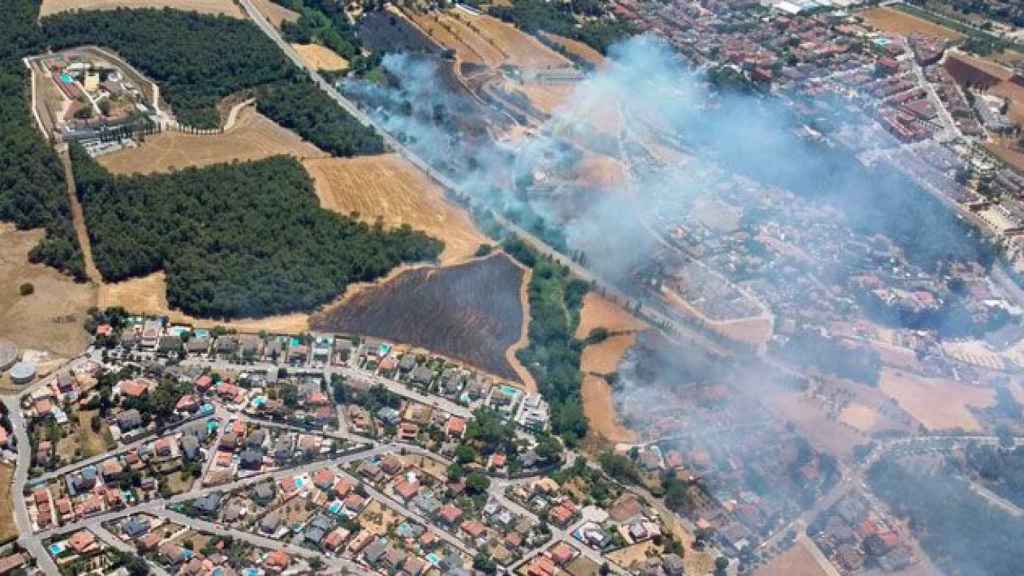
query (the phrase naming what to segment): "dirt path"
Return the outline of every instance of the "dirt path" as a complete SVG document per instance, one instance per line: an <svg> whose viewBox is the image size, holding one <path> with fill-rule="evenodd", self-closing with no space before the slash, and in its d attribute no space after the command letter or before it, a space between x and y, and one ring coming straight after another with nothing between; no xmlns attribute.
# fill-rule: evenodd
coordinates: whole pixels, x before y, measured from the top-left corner
<svg viewBox="0 0 1024 576"><path fill-rule="evenodd" d="M239 112L245 107L250 105L255 102L255 98L250 98L233 106L230 111L227 119L224 125L223 130L226 132L232 129L236 122Z"/></svg>
<svg viewBox="0 0 1024 576"><path fill-rule="evenodd" d="M99 287L103 282L102 277L95 265L91 249L91 244L86 227L83 209L78 199L75 184L68 147L63 144L58 150L64 170L73 223L83 256L86 274L91 281Z"/></svg>
<svg viewBox="0 0 1024 576"><path fill-rule="evenodd" d="M520 378L526 390L530 393L538 393L538 385L526 367L521 364L516 355L519 350L525 348L528 344L528 330L531 319L529 297L529 286L532 279L533 269L524 267L525 272L520 289L520 298L523 308L523 320L520 339L506 350L506 359Z"/></svg>

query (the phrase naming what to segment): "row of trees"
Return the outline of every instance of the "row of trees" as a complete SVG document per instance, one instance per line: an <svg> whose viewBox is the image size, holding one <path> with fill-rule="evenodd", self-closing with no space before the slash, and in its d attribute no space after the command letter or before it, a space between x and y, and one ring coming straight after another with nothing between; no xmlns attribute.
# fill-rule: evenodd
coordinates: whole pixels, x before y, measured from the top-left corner
<svg viewBox="0 0 1024 576"><path fill-rule="evenodd" d="M323 150L337 156L346 156L377 154L384 151L383 138L371 128L364 126L339 106L307 78L296 76L293 80L277 82L257 90L257 107L259 111L281 125L294 131Z"/></svg>
<svg viewBox="0 0 1024 576"><path fill-rule="evenodd" d="M349 283L375 280L403 262L435 259L444 244L408 227L386 230L320 209L310 178L298 160L282 156L256 162L226 164L153 176L114 176L94 162L80 147L72 147L72 158L79 196L83 203L97 267L107 280L116 281L164 270L168 276L168 303L196 316L231 318L315 309L343 292Z"/></svg>
<svg viewBox="0 0 1024 576"><path fill-rule="evenodd" d="M202 128L214 128L220 124L216 106L225 96L289 77L292 67L275 44L250 22L234 18L165 9L120 9L112 11L80 11L51 16L41 19L42 30L53 50L97 44L112 49L161 86L161 96L171 107L182 124Z"/></svg>
<svg viewBox="0 0 1024 576"><path fill-rule="evenodd" d="M85 279L84 262L74 234L62 167L58 159L37 131L28 106L28 72L20 59L38 50L41 38L35 23L38 6L33 0L13 0L4 4L4 16L0 21L0 220L12 221L21 229L44 227L48 234L30 253L30 260L51 265L81 280Z"/></svg>
<svg viewBox="0 0 1024 576"><path fill-rule="evenodd" d="M552 430L562 438L568 446L573 447L587 434L588 424L582 410L580 395L582 381L581 358L584 343L574 338L583 299L589 288L585 282L572 278L566 267L535 255L518 240L508 242L509 250L534 270L528 289L531 318L528 331L528 346L517 352L517 357L538 382L540 392L550 405Z"/></svg>

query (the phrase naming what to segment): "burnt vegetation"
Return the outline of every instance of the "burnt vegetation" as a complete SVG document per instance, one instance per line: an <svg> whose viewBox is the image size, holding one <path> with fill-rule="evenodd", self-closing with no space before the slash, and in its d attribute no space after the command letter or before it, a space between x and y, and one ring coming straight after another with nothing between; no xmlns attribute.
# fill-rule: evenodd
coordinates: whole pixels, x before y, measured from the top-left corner
<svg viewBox="0 0 1024 576"><path fill-rule="evenodd" d="M463 361L503 378L515 379L516 375L505 356L505 351L520 338L524 318L519 292L524 272L504 254L496 254L486 258L442 269L422 268L405 272L386 284L368 289L351 298L347 303L312 321L315 330L347 332L369 335L423 347L437 353Z"/></svg>

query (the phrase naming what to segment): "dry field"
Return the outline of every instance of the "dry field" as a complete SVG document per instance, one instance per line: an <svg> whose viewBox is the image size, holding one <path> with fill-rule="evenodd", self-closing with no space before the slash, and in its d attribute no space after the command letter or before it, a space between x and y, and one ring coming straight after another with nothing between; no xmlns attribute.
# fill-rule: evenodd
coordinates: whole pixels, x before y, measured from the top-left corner
<svg viewBox="0 0 1024 576"><path fill-rule="evenodd" d="M439 25L443 26L478 58L478 62L493 68L498 66L507 61L509 53L494 40L484 36L472 28L463 20L464 16L454 11L436 14ZM457 52L458 59L462 60L462 54ZM450 48L456 49L456 44Z"/></svg>
<svg viewBox="0 0 1024 576"><path fill-rule="evenodd" d="M422 267L405 271L387 282L366 288L314 317L310 323L315 330L361 334L422 347L444 356L456 359L510 381L519 377L506 358L506 350L520 339L525 318L521 301L522 269L502 252L491 256L444 268Z"/></svg>
<svg viewBox="0 0 1024 576"><path fill-rule="evenodd" d="M349 68L349 63L347 60L328 48L318 44L291 44L292 48L296 51L308 67L314 68L318 70L335 71L342 71Z"/></svg>
<svg viewBox="0 0 1024 576"><path fill-rule="evenodd" d="M523 312L524 323L523 321L519 339L504 351L506 359L518 376L528 393L538 393L538 385L530 372L519 360L516 355L518 351L529 345L529 323L531 319L529 297L529 285L532 279L533 269L520 266L524 272L520 287L519 296ZM518 261L513 263L519 265Z"/></svg>
<svg viewBox="0 0 1024 576"><path fill-rule="evenodd" d="M867 23L886 33L904 35L917 34L953 40L959 40L965 36L954 30L933 23L898 10L886 7L879 7L870 9L860 13Z"/></svg>
<svg viewBox="0 0 1024 576"><path fill-rule="evenodd" d="M649 328L646 323L625 311L621 306L595 292L588 292L584 298L580 316L580 321L575 334L575 338L586 338L594 328L603 327L612 332L634 331L643 330Z"/></svg>
<svg viewBox="0 0 1024 576"><path fill-rule="evenodd" d="M480 245L490 242L475 226L467 213L446 200L443 189L424 174L399 156L394 154L346 159L334 158L305 161L304 165L312 177L323 208L343 214L358 213L361 219L372 222L381 217L387 226L409 225L445 242L445 248L440 258L442 264L447 265L464 261L473 255Z"/></svg>
<svg viewBox="0 0 1024 576"><path fill-rule="evenodd" d="M866 433L871 432L875 427L879 420L879 414L872 408L866 405L854 402L846 406L841 413L839 417L840 422L844 423Z"/></svg>
<svg viewBox="0 0 1024 576"><path fill-rule="evenodd" d="M504 63L510 64L526 69L543 69L572 67L573 63L560 54L549 48L532 36L521 31L514 26L488 15L472 16L456 11L451 12L463 21L467 27L475 28L474 32L486 41L490 43L506 56Z"/></svg>
<svg viewBox="0 0 1024 576"><path fill-rule="evenodd" d="M819 565L814 556L807 547L806 542L798 541L794 546L754 572L754 576L829 576L827 572Z"/></svg>
<svg viewBox="0 0 1024 576"><path fill-rule="evenodd" d="M284 21L295 22L300 18L300 14L286 8L277 4L271 0L253 0L253 3L259 12L270 21L273 26L279 29Z"/></svg>
<svg viewBox="0 0 1024 576"><path fill-rule="evenodd" d="M575 90L575 86L571 84L551 84L527 83L515 88L527 96L535 109L549 115L568 104Z"/></svg>
<svg viewBox="0 0 1024 576"><path fill-rule="evenodd" d="M744 342L758 346L765 344L772 338L773 329L771 318L761 317L756 318L742 319L733 321L719 322L711 324L712 329L735 341Z"/></svg>
<svg viewBox="0 0 1024 576"><path fill-rule="evenodd" d="M984 408L992 405L995 400L995 391L990 388L983 388L965 385L948 379L927 378L892 369L886 368L882 371L880 383L881 390L896 401L905 410L930 430L941 430L959 428L969 431L978 431L981 427L968 407Z"/></svg>
<svg viewBox="0 0 1024 576"><path fill-rule="evenodd" d="M1024 148L1018 147L1011 139L997 139L993 142L984 144L985 148L991 153L1006 162L1020 171L1024 171ZM1020 107L1024 110L1024 104Z"/></svg>
<svg viewBox="0 0 1024 576"><path fill-rule="evenodd" d="M541 34L548 40L565 48L567 52L592 64L599 67L605 64L605 60L604 56L590 46L579 41L550 33L542 32Z"/></svg>
<svg viewBox="0 0 1024 576"><path fill-rule="evenodd" d="M819 401L805 397L802 393L778 387L766 394L759 392L757 398L780 417L793 423L801 434L817 449L834 455L841 458L848 458L852 456L854 446L865 442L866 438L856 430L844 424L831 419Z"/></svg>
<svg viewBox="0 0 1024 576"><path fill-rule="evenodd" d="M212 328L218 325L236 329L241 332L258 332L263 329L269 332L298 334L309 330L309 314L289 314L256 319L240 319L225 322L195 318L176 310L170 309L166 295L166 277L164 272L158 272L147 276L118 283L106 283L99 289L98 307L121 306L132 312L164 316L168 316L172 322L187 324L207 328Z"/></svg>
<svg viewBox="0 0 1024 576"><path fill-rule="evenodd" d="M964 363L974 365L993 370L1003 370L1005 367L1005 363L1000 355L988 349L984 343L979 341L969 341L967 342L946 342L942 344L942 349L947 356Z"/></svg>
<svg viewBox="0 0 1024 576"><path fill-rule="evenodd" d="M575 182L588 190L620 190L625 188L627 177L627 169L622 162L609 156L588 151L584 151L582 159L577 169L578 175Z"/></svg>
<svg viewBox="0 0 1024 576"><path fill-rule="evenodd" d="M240 7L231 0L43 0L40 12L41 17L63 12L75 10L111 10L122 7L135 9L142 8L162 8L167 7L187 11L195 11L207 14L221 14L238 18L245 18L245 14Z"/></svg>
<svg viewBox="0 0 1024 576"><path fill-rule="evenodd" d="M258 160L281 154L287 154L300 158L325 158L329 156L294 133L274 123L250 107L241 110L234 126L222 134L212 135L195 135L169 131L147 137L145 142L137 148L123 150L99 157L99 163L115 174L144 173L164 173L188 167L200 167L237 160L242 161Z"/></svg>
<svg viewBox="0 0 1024 576"><path fill-rule="evenodd" d="M14 521L13 508L13 497L11 492L13 481L14 471L14 467L8 464L2 464L0 467L0 543L5 543L9 540L15 539L18 535L18 530Z"/></svg>
<svg viewBox="0 0 1024 576"><path fill-rule="evenodd" d="M486 63L482 56L441 24L443 20L436 13L424 14L406 10L405 15L427 35L434 41L455 51L458 61L475 64L485 65Z"/></svg>
<svg viewBox="0 0 1024 576"><path fill-rule="evenodd" d="M27 349L44 350L61 357L72 357L84 351L88 344L88 336L82 328L88 309L96 304L96 288L86 283L79 284L48 266L28 263L28 253L44 236L44 230L18 231L8 224L0 224L0 338L10 339L21 350ZM19 294L19 286L23 283L31 283L35 289L33 294L24 297Z"/></svg>
<svg viewBox="0 0 1024 576"><path fill-rule="evenodd" d="M616 410L612 388L604 378L587 373L583 378L581 393L584 414L588 421L590 433L612 443L634 443L639 439L639 435L622 424Z"/></svg>
<svg viewBox="0 0 1024 576"><path fill-rule="evenodd" d="M619 363L627 351L635 344L636 338L635 333L628 333L610 336L602 342L587 346L583 351L581 357L581 368L583 372L605 375L615 372L618 368Z"/></svg>

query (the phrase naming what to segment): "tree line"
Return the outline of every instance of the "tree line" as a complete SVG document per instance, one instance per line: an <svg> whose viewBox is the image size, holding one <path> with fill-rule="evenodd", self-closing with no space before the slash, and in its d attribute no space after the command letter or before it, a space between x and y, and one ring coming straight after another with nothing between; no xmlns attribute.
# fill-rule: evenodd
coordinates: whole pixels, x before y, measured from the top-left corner
<svg viewBox="0 0 1024 576"><path fill-rule="evenodd" d="M224 164L161 175L114 176L97 164L81 147L72 147L73 167L98 269L106 280L117 281L165 270L168 276L167 296L170 305L195 316L225 318L265 315L315 309L344 292L349 283L376 280L401 263L436 259L444 244L406 226L390 231L321 209L310 178L297 159L282 156L254 162Z"/></svg>
<svg viewBox="0 0 1024 576"><path fill-rule="evenodd" d="M532 268L533 273L528 289L531 319L528 330L528 345L517 352L517 357L537 381L540 393L550 405L552 431L560 436L570 447L575 445L587 434L588 422L582 411L581 394L582 377L581 368L581 354L585 343L575 338L583 298L590 288L586 283L572 277L568 268L548 259L539 257L517 237L506 241L506 249L522 263Z"/></svg>
<svg viewBox="0 0 1024 576"><path fill-rule="evenodd" d="M606 13L607 8L605 4L596 0L579 0L569 3L546 2L545 0L513 0L509 5L493 5L487 10L491 15L513 24L525 32L531 34L546 32L578 40L605 54L611 45L635 33L635 27L627 22L596 18ZM582 16L588 16L581 23L577 20Z"/></svg>
<svg viewBox="0 0 1024 576"><path fill-rule="evenodd" d="M31 262L48 264L80 280L85 280L84 262L71 223L71 213L62 167L57 157L36 129L29 107L28 71L20 59L36 51L41 41L40 31L35 24L39 4L32 0L13 0L5 3L4 17L0 19L0 220L11 221L20 229L46 228L46 236L29 254Z"/></svg>

